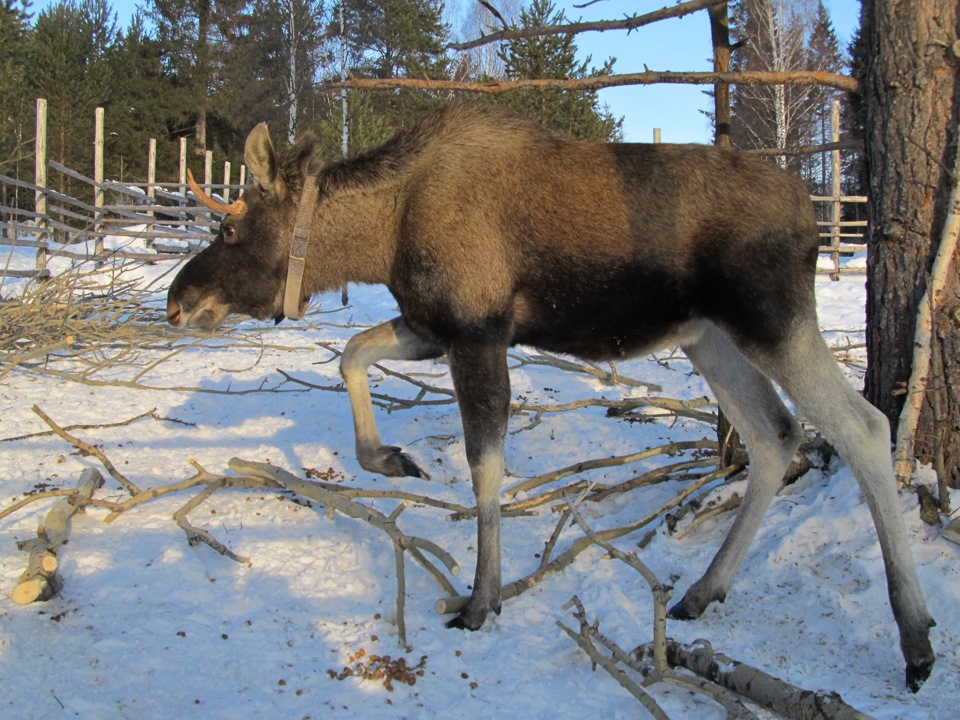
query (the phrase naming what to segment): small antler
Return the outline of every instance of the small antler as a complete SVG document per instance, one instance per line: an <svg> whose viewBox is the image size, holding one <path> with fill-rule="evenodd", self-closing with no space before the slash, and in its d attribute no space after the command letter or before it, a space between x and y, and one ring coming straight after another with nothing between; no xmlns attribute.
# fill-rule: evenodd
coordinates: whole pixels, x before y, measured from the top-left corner
<svg viewBox="0 0 960 720"><path fill-rule="evenodd" d="M196 182L191 171L187 168L187 177L189 186L195 195L198 201L204 206L217 212L235 215L241 215L246 212L247 206L244 201L238 200L230 204L226 204L216 201L203 191Z"/></svg>

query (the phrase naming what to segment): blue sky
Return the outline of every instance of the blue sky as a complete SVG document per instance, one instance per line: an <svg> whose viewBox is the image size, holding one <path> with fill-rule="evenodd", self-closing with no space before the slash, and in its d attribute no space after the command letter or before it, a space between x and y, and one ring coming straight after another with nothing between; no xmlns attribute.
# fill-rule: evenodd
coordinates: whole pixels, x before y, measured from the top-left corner
<svg viewBox="0 0 960 720"><path fill-rule="evenodd" d="M640 72L644 70L707 71L712 69L709 23L706 11L701 11L683 18L662 21L631 32L615 31L581 34L577 40L582 56L592 55L594 66L599 66L610 56L618 58L614 69L618 73ZM709 109L711 103L702 86L654 85L604 89L599 96L616 116L624 116L625 140L644 142L652 139L653 128L661 128L663 142L712 142L711 134L705 116L699 111ZM671 4L671 0L604 0L579 10L574 4L584 4L584 0L555 0L570 20L595 20L617 18L634 13L643 14ZM859 21L860 3L856 0L825 0L842 48L846 46ZM125 27L138 4L137 0L113 0L112 4L118 15L119 24ZM33 8L35 15L55 0L34 0Z"/></svg>

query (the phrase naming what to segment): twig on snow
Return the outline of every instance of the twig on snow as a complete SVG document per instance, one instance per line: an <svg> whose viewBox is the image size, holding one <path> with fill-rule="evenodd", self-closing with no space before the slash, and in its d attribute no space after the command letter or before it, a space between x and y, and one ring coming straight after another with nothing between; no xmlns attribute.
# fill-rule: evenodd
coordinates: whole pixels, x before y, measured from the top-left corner
<svg viewBox="0 0 960 720"><path fill-rule="evenodd" d="M137 495L140 491L136 485L122 474L99 448L88 444L65 431L38 406L34 405L32 409L55 433L74 446L83 453L97 457L112 477L118 481L131 495Z"/></svg>

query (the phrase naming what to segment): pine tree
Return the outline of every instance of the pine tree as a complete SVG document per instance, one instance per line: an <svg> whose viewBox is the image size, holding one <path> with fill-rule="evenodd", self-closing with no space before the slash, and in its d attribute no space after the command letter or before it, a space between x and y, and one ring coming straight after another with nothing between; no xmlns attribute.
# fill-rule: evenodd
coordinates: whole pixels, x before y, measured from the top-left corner
<svg viewBox="0 0 960 720"><path fill-rule="evenodd" d="M622 138L622 119L615 119L605 106L600 105L596 92L575 93L562 90L524 89L505 95L501 101L523 114L535 119L544 126L572 139L588 139L598 141L615 141ZM513 39L500 51L506 73L510 79L563 78L582 78L611 74L615 58L609 58L601 69L590 69L591 57L579 63L576 58L577 48L574 35L554 35ZM530 7L520 11L520 27L525 28L559 24L567 21L563 11L557 11L552 0L534 0Z"/></svg>
<svg viewBox="0 0 960 720"><path fill-rule="evenodd" d="M178 90L180 113L176 121L180 131L187 126L194 126L194 152L201 156L209 149L231 147L240 131L233 127L231 114L223 109L220 102L225 77L234 77L239 73L233 72L239 62L236 47L238 32L248 0L152 0L145 13L153 25L164 72L169 74Z"/></svg>

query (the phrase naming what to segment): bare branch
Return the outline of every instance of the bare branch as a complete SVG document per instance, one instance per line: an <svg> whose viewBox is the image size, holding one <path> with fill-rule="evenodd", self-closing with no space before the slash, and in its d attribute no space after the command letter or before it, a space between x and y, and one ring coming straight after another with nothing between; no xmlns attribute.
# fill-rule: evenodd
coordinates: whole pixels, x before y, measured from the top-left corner
<svg viewBox="0 0 960 720"><path fill-rule="evenodd" d="M249 565L251 561L249 557L239 556L217 540L207 531L197 527L190 523L187 514L201 504L219 489L223 487L223 483L215 481L207 485L207 487L174 513L173 518L186 534L188 539L188 543L192 546L202 542L210 547L220 554L240 563Z"/></svg>
<svg viewBox="0 0 960 720"><path fill-rule="evenodd" d="M633 85L668 84L711 85L722 83L738 85L812 85L831 87L852 92L860 92L860 82L850 76L820 71L782 71L699 72L649 71L638 73L604 75L570 79L528 79L509 81L474 82L409 78L351 78L345 81L324 83L318 88L323 92L338 92L345 89L382 90L409 89L470 92L498 94L524 89L548 89L572 91L594 91L610 87Z"/></svg>
<svg viewBox="0 0 960 720"><path fill-rule="evenodd" d="M671 720L668 716L651 696L645 691L641 685L629 677L621 667L613 660L600 653L590 641L589 636L583 629L578 633L558 620L557 625L583 649L594 663L600 666L618 682L622 687L633 695L656 720Z"/></svg>
<svg viewBox="0 0 960 720"><path fill-rule="evenodd" d="M486 0L478 0L479 3L485 8L498 20L499 20L505 30L509 30L509 24L502 15L491 3Z"/></svg>
<svg viewBox="0 0 960 720"><path fill-rule="evenodd" d="M85 430L94 429L102 429L119 427L131 424L139 420L149 417L156 419L160 419L156 414L156 407L151 410L126 420L114 423L98 424L81 424L64 426L62 429L66 431L81 429ZM9 442L16 441L38 437L42 437L57 434L51 430L18 436L5 438L0 438L0 442Z"/></svg>
<svg viewBox="0 0 960 720"><path fill-rule="evenodd" d="M504 492L504 496L510 498L521 492L525 492L535 488L564 478L574 474L579 474L590 470L624 465L664 454L671 456L686 450L710 450L715 452L719 449L716 441L701 440L673 442L626 455L582 461L572 465L531 478L508 488Z"/></svg>
<svg viewBox="0 0 960 720"><path fill-rule="evenodd" d="M120 472L100 449L84 442L66 432L41 409L35 405L31 409L40 416L55 433L79 449L84 454L93 455L99 459L111 476L119 482L132 495L136 495L141 492L137 486Z"/></svg>
<svg viewBox="0 0 960 720"><path fill-rule="evenodd" d="M672 18L678 18L721 3L728 0L690 0L674 6L670 6L642 15L630 17L620 20L568 23L557 25L526 28L518 28L495 32L470 41L448 44L445 49L449 50L464 51L488 44L507 40L531 37L581 33L591 31L630 30L662 20ZM483 4L490 9L485 2Z"/></svg>

